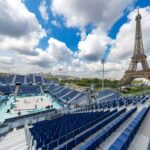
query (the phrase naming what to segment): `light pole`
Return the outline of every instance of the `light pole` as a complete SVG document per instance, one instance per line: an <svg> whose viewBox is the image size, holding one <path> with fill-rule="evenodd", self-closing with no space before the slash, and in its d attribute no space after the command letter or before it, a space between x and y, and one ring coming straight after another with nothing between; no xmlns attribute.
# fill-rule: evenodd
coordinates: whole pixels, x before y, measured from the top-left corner
<svg viewBox="0 0 150 150"><path fill-rule="evenodd" d="M103 64L103 69L102 74L103 72L102 78L103 76L102 83L102 90L104 90L104 74L105 76L104 71L105 71L104 68L105 70L104 65L105 63L108 55L110 51L111 45L109 43L106 48L103 56L101 60L102 66Z"/></svg>
<svg viewBox="0 0 150 150"><path fill-rule="evenodd" d="M59 80L60 82L61 80L61 73L62 69L60 67L59 72L59 77L60 75Z"/></svg>
<svg viewBox="0 0 150 150"><path fill-rule="evenodd" d="M105 73L104 75L105 68L104 65L105 59L103 59L101 60L102 66L102 90L104 90L104 77Z"/></svg>

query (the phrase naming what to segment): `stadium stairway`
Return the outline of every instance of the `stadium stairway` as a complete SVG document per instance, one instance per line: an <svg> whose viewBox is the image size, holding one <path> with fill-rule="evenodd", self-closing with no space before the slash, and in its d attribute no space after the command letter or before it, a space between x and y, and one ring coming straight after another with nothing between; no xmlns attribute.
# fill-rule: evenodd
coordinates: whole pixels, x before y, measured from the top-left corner
<svg viewBox="0 0 150 150"><path fill-rule="evenodd" d="M42 86L40 86L40 90L43 95L44 92Z"/></svg>
<svg viewBox="0 0 150 150"><path fill-rule="evenodd" d="M82 94L80 93L78 94L70 100L68 101L70 102L74 100L80 95Z"/></svg>
<svg viewBox="0 0 150 150"><path fill-rule="evenodd" d="M19 86L16 86L15 91L15 95L17 96L19 88Z"/></svg>
<svg viewBox="0 0 150 150"><path fill-rule="evenodd" d="M13 131L9 133L1 140L0 145L0 150L28 150L28 148L25 136L25 131L23 127L22 129L20 129Z"/></svg>
<svg viewBox="0 0 150 150"><path fill-rule="evenodd" d="M131 144L128 149L129 150L147 150L148 148L149 141L150 137L150 111L149 111L144 120L140 128L139 129L139 130L133 140Z"/></svg>
<svg viewBox="0 0 150 150"><path fill-rule="evenodd" d="M15 84L16 79L16 75L14 75L12 82L12 84Z"/></svg>
<svg viewBox="0 0 150 150"><path fill-rule="evenodd" d="M62 99L64 99L62 98L68 95L73 91L71 90L65 94L59 98Z"/></svg>
<svg viewBox="0 0 150 150"><path fill-rule="evenodd" d="M135 112L124 122L123 123L115 132L113 132L111 136L110 136L101 144L99 146L96 150L107 150L114 141L116 138L116 136L117 138L122 131L123 133L123 131L128 125L137 114L137 111Z"/></svg>
<svg viewBox="0 0 150 150"><path fill-rule="evenodd" d="M46 84L45 83L43 76L41 76L42 82L42 84Z"/></svg>
<svg viewBox="0 0 150 150"><path fill-rule="evenodd" d="M24 83L27 84L27 75L25 75L24 79Z"/></svg>
<svg viewBox="0 0 150 150"><path fill-rule="evenodd" d="M96 149L99 144L97 143L103 143L111 134L112 133L128 118L136 111L136 108L135 108L131 109L131 110L124 113L122 113L118 116L115 118L109 123L100 130L98 131L94 134L81 143L80 145L74 148L74 150L76 149L83 150L92 150Z"/></svg>
<svg viewBox="0 0 150 150"><path fill-rule="evenodd" d="M36 82L35 79L35 75L33 75L33 84L37 83Z"/></svg>
<svg viewBox="0 0 150 150"><path fill-rule="evenodd" d="M145 107L141 109L142 110L138 112L138 113L123 132L121 133L109 148L108 150L127 150L129 146L131 146L130 144L132 143L134 138L137 134L137 132L141 124L145 118L146 114L148 116L147 114L149 110L149 107ZM135 148L136 150L140 150L139 147L135 146ZM144 149L142 148L142 150L146 150ZM141 142L137 144L139 144L142 142L140 141ZM133 147L132 150L134 150ZM148 142L147 145L148 147Z"/></svg>

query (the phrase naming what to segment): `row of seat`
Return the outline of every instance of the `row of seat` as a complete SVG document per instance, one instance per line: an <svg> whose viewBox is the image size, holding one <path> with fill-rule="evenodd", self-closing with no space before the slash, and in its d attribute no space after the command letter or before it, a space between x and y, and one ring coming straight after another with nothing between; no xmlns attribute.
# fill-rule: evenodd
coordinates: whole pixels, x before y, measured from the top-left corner
<svg viewBox="0 0 150 150"><path fill-rule="evenodd" d="M80 91L74 90L76 89L71 89L67 87L61 86L56 84L52 84L48 86L47 89L44 90L49 91L50 94L56 98L60 100L65 102L69 102L71 100L76 100L80 99L80 98L85 96L86 94Z"/></svg>
<svg viewBox="0 0 150 150"><path fill-rule="evenodd" d="M35 83L50 84L51 82L51 81L44 78L43 80L43 77L40 75L35 75L31 74L27 75L13 75L11 74L7 76L0 76L0 86L1 84L4 85L8 85L6 84L15 85L17 83L25 84L28 83L28 84L31 83Z"/></svg>
<svg viewBox="0 0 150 150"><path fill-rule="evenodd" d="M75 111L76 112L88 111L93 110L101 109L112 108L118 107L131 105L135 105L139 103L139 104L143 104L149 99L150 95L138 95L138 96L122 97L117 99L107 100L105 102L101 102L97 104L98 103L90 105L86 105L82 107Z"/></svg>
<svg viewBox="0 0 150 150"><path fill-rule="evenodd" d="M132 121L127 127L115 141L109 148L109 150L126 150L136 134L138 129L145 117L145 116L147 113L149 109L149 107L147 108L148 107L144 107L136 116Z"/></svg>
<svg viewBox="0 0 150 150"><path fill-rule="evenodd" d="M130 110L125 113L124 113L113 121L107 128L103 128L105 129L99 131L93 139L89 141L79 148L79 150L93 150L97 148L103 141L104 143L104 140L108 137L125 121L138 109L136 108L134 108Z"/></svg>
<svg viewBox="0 0 150 150"><path fill-rule="evenodd" d="M45 146L41 149L46 150L50 150L55 148L57 150L68 150L72 149L78 145L92 135L102 128L114 119L116 118L124 112L127 110L125 109L123 109L117 112L116 110L112 111L113 113L110 115L106 115L108 116L104 118L101 120L97 120L99 121L95 123L97 124L91 124L90 128L84 129L83 132L79 133L75 136L74 136L69 140L68 140L64 143L60 145L57 144L57 141L56 143L52 143L47 146Z"/></svg>
<svg viewBox="0 0 150 150"><path fill-rule="evenodd" d="M113 112L106 111L106 112L101 111L101 112L90 113L76 114L71 114L65 115L57 119L50 121L45 121L35 124L33 128L30 129L30 131L34 138L37 142L37 147L40 147L51 142L51 143L57 139L58 139L58 143L61 144L63 140L64 141L67 140L73 136L74 136L82 131L86 128L89 128L85 126L88 123L97 119L102 119L107 116L113 113Z"/></svg>
<svg viewBox="0 0 150 150"><path fill-rule="evenodd" d="M14 92L15 92L15 87L14 86L6 85L5 86L3 85L1 86L0 87L0 93L2 93L4 95L8 95Z"/></svg>
<svg viewBox="0 0 150 150"><path fill-rule="evenodd" d="M53 147L53 148L64 143L64 142L69 140L75 136L90 128L94 125L103 120L109 116L112 115L118 111L116 109L110 112L108 111L102 112L104 111L99 112L87 113L75 114L71 114L65 115L61 117L54 120L49 121L45 121L38 123L35 124L30 130L31 133L33 137L37 142L37 148L42 147Z"/></svg>
<svg viewBox="0 0 150 150"><path fill-rule="evenodd" d="M78 127L76 131L75 129L73 136L69 138L65 138L63 137L58 140L54 141L55 144L55 142L59 143L59 147L65 147L66 144L69 145L67 144L71 142L69 141L73 139L72 138L76 137L75 141L76 145L80 143L82 138L82 141L84 137L85 138L89 135L90 135L91 132L88 132L92 130L90 129L94 127L92 126L98 125L96 124L100 122L109 116L112 115L118 111L116 110L114 110L110 112L108 111L106 111L106 113L102 115L98 116L100 117L94 120L89 122L90 123L84 124L79 129ZM50 146L48 147L51 148L53 147L53 143L51 143L46 147ZM85 130L86 132L86 133L84 132ZM64 143L65 141L66 143Z"/></svg>
<svg viewBox="0 0 150 150"><path fill-rule="evenodd" d="M18 90L18 94L37 94L41 93L40 86L38 85L20 85Z"/></svg>

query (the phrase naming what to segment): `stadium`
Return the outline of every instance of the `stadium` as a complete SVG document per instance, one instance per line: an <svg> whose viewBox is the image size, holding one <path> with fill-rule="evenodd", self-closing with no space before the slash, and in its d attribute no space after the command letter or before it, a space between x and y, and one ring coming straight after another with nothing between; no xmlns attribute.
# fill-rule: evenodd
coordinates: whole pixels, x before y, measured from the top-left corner
<svg viewBox="0 0 150 150"><path fill-rule="evenodd" d="M110 90L106 90L95 92L96 98L100 103L94 103L88 104L90 97L89 93L59 85L56 81L45 80L42 76L31 74L27 76L23 75L10 75L6 77L1 77L0 80L1 84L0 88L1 94L1 111L0 109L1 133L2 137L0 145L1 149L41 149L45 150L50 149L95 149L99 147L103 149L125 149L130 145L129 149L136 149L137 142L144 143L140 147L145 150L149 144L149 138L145 137L150 135L149 123L150 119L149 105L150 95L145 94L133 96L124 96L115 91ZM110 148L107 146L111 145Z"/></svg>
<svg viewBox="0 0 150 150"><path fill-rule="evenodd" d="M21 33L21 28L18 28L18 24L13 24L14 20L12 20L12 29L17 25L17 30L11 31L6 27L6 31L4 24L0 23L0 49L1 51L0 62L0 150L150 150L150 88L149 83L150 79L149 56L148 45L144 50L144 39L149 45L148 38L142 37L142 25L150 30L148 24L141 22L142 18L150 19L150 10L148 2L142 3L136 1L132 7L128 4L124 14L133 18L132 26L135 33L134 44L131 42L133 49L129 59L123 64L124 67L117 69L122 71L121 78L118 79L116 66L118 65L110 64L115 72L114 76L109 71L107 72L109 57L117 43L112 43L116 40L111 37L111 35L106 41L104 53L100 59L102 72L98 72L98 78L94 78L93 74L96 64L88 66L93 69L89 71L84 65L89 62L78 61L81 56L81 49L77 52L72 51L63 43L53 38L48 40L49 47L44 51L41 47L42 42L34 47L35 51L22 51L20 47L22 47L23 42L17 43L14 38L24 40L25 42L24 48L31 44L31 37L26 41ZM81 18L77 15L77 22L75 20L76 16L71 12L65 16L66 10L71 10L79 3L78 8L80 8L81 2L70 0L63 13L58 11L65 5L58 0L52 0L50 4L46 1L36 2L35 4L40 6L38 8L42 18L37 21L46 19L45 25L52 16L46 15L46 5L50 5L53 16L57 18L64 15L63 22L68 16L72 19L67 22L63 30L63 36L68 33L65 28L70 27L78 28L75 23L81 23L86 18L85 14L91 6L95 8L91 13L97 8L94 4L103 4L100 0L84 3L87 7L81 11ZM14 3L8 0L7 2L0 2L0 12L4 13L2 16L6 15L1 6L6 9L10 7L13 13L15 13L17 18L17 13L18 9L23 16L28 7L30 11L37 6L30 6L28 0L24 1L20 0L14 0ZM96 29L88 24L89 28L93 28L90 34L95 34L96 31L101 33L103 28L100 24ZM82 26L80 29L81 43L77 46L82 48L85 39ZM18 57L14 61L5 56L7 54L12 54L11 52L7 53L12 45L13 57ZM60 30L64 27L53 20L52 19L51 25ZM33 24L33 28L37 28L36 23L26 21L27 15L23 17L24 23ZM86 58L98 61L94 55L90 53ZM11 17L10 13L7 17L0 17L4 23L7 18ZM56 73L43 72L49 68L53 72L57 69ZM19 71L15 70L15 63L20 66ZM73 61L78 68L71 69ZM8 42L6 45L2 42L7 38ZM126 21L123 30L125 28L130 21ZM35 36L37 31L34 31L31 36ZM86 68L79 70L80 65ZM95 45L90 47L95 48L96 42L92 41ZM7 30L11 35L5 35ZM117 78L109 80L110 76ZM22 13L19 7L23 9L24 13ZM65 69L69 66L68 73ZM26 26L24 27L30 30L30 27ZM35 21L32 14L32 21ZM129 46L125 42L124 46ZM143 77L148 82L144 82ZM77 14L80 9L75 11ZM36 10L34 13L38 16ZM123 33L123 36L129 36ZM113 39L110 43L110 37ZM139 63L142 67L139 69ZM73 70L74 74L70 75ZM97 11L101 11L98 7ZM13 41L9 41L11 37ZM66 50L69 54L65 54ZM61 66L57 67L58 63ZM140 78L140 81L135 80ZM74 32L69 30L72 34ZM50 31L46 33L48 35ZM39 65L39 68L35 68Z"/></svg>

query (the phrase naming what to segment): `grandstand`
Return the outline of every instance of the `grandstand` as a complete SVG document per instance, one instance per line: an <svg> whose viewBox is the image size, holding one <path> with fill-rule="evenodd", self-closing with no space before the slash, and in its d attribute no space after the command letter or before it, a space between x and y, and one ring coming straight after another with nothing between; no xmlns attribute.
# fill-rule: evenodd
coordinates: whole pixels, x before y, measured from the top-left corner
<svg viewBox="0 0 150 150"><path fill-rule="evenodd" d="M149 150L150 145L149 141L150 137L150 130L149 126L150 120L150 113L149 109L150 105L150 95L144 94L133 96L125 96L115 91L108 89L101 91L97 91L91 94L94 97L89 105L89 93L65 86L59 85L59 83L55 81L49 80L40 75L35 75L31 74L27 75L11 75L0 77L0 123L0 150L28 150L26 149L35 150L90 150Z"/></svg>

